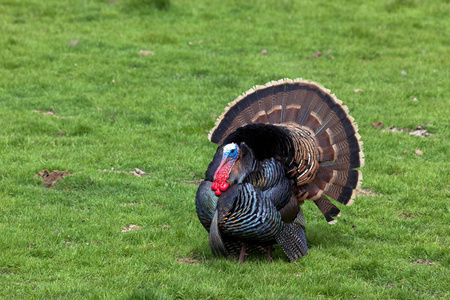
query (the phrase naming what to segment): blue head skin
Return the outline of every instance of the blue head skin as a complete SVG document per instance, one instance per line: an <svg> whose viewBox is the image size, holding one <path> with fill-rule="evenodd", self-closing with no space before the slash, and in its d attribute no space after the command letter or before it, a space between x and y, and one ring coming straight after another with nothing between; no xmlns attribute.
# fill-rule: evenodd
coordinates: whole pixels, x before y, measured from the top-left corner
<svg viewBox="0 0 450 300"><path fill-rule="evenodd" d="M238 145L234 143L230 143L230 144L225 145L223 149L223 156L222 161L227 158L234 159L235 159L238 157L239 151L239 147Z"/></svg>

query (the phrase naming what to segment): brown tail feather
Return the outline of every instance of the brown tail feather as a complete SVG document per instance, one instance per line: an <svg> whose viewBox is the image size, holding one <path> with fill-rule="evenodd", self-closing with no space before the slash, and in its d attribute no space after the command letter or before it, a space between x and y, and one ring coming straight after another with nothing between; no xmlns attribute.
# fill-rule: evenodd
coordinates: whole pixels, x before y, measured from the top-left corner
<svg viewBox="0 0 450 300"><path fill-rule="evenodd" d="M285 160L288 173L296 184L295 191L299 200L313 200L328 220L332 216L328 210L339 211L326 197L327 196L343 204L351 205L355 196L355 189L359 188L362 177L361 172L354 169L364 166L363 153L357 126L352 117L348 115L348 108L328 90L315 83L299 79L293 80L286 79L278 81L272 81L263 86L257 86L240 96L229 105L218 119L209 136L210 140L215 143L222 144L227 137L239 128L255 123L272 124L282 128L292 142L287 147L294 147L295 151L286 151L282 153L293 153L293 157ZM274 132L271 128L266 132Z"/></svg>
<svg viewBox="0 0 450 300"><path fill-rule="evenodd" d="M314 201L317 206L324 216L329 224L334 224L338 221L333 219L333 217L339 217L340 215L340 210L329 200L324 196L322 196L322 197Z"/></svg>

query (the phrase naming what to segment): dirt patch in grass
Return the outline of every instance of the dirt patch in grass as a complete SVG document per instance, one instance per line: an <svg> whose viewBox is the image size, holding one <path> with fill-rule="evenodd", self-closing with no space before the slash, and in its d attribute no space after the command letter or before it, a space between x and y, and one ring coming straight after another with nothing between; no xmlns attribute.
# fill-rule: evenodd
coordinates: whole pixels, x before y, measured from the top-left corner
<svg viewBox="0 0 450 300"><path fill-rule="evenodd" d="M77 46L79 45L79 41L77 40L71 40L68 42L68 46L73 46L71 47Z"/></svg>
<svg viewBox="0 0 450 300"><path fill-rule="evenodd" d="M195 181L191 182L186 183L191 186L199 186L203 180L200 179Z"/></svg>
<svg viewBox="0 0 450 300"><path fill-rule="evenodd" d="M137 168L134 168L134 171L130 171L130 174L135 176L139 177L147 175L145 172Z"/></svg>
<svg viewBox="0 0 450 300"><path fill-rule="evenodd" d="M417 260L411 264L422 264L430 266L438 265L437 264L428 260L420 259Z"/></svg>
<svg viewBox="0 0 450 300"><path fill-rule="evenodd" d="M430 133L425 129L425 125L423 124L419 126L416 126L414 129L414 130L410 132L410 135L418 136L423 137L432 136L435 134Z"/></svg>
<svg viewBox="0 0 450 300"><path fill-rule="evenodd" d="M382 194L376 193L368 189L359 189L361 190L357 190L357 194L358 198L360 196L382 196Z"/></svg>
<svg viewBox="0 0 450 300"><path fill-rule="evenodd" d="M425 129L426 125L422 124L422 125L417 126L412 130L405 128L400 129L395 127L396 126L392 126L388 129L383 130L383 132L388 131L400 133L401 132L406 132L413 136L426 137L435 135L431 133L430 133ZM377 122L379 123L372 123L373 126L377 128L381 128L382 124L382 122ZM378 124L381 123L381 126L378 127L376 124Z"/></svg>
<svg viewBox="0 0 450 300"><path fill-rule="evenodd" d="M178 262L185 264L197 264L203 262L199 259L189 258L182 258L178 259Z"/></svg>
<svg viewBox="0 0 450 300"><path fill-rule="evenodd" d="M377 122L373 122L371 123L373 127L380 129L383 125L383 122L381 121Z"/></svg>
<svg viewBox="0 0 450 300"><path fill-rule="evenodd" d="M34 111L37 112L41 114L50 115L54 115L56 114L52 111L48 111L36 110Z"/></svg>
<svg viewBox="0 0 450 300"><path fill-rule="evenodd" d="M335 56L331 55L332 50L330 49L324 53L320 51L318 51L311 56L308 57L311 58L318 58L324 56L325 56L331 59L334 59L334 57Z"/></svg>
<svg viewBox="0 0 450 300"><path fill-rule="evenodd" d="M65 177L63 176L71 175L71 172L67 171L63 171L53 170L51 173L47 170L43 170L41 171L34 176L37 178L42 178L44 185L48 188L52 187L55 184L61 179Z"/></svg>
<svg viewBox="0 0 450 300"><path fill-rule="evenodd" d="M140 50L139 53L139 55L143 56L154 55L155 55L155 52L153 51L144 50Z"/></svg>
<svg viewBox="0 0 450 300"><path fill-rule="evenodd" d="M124 233L129 231L138 230L142 229L142 227L138 225L131 224L127 227L122 228L121 232Z"/></svg>
<svg viewBox="0 0 450 300"><path fill-rule="evenodd" d="M134 168L134 171L117 171L113 166L110 170L104 169L99 171L104 172L113 172L119 174L123 173L128 174L130 174L139 177L146 176L147 174L143 171L137 168Z"/></svg>
<svg viewBox="0 0 450 300"><path fill-rule="evenodd" d="M418 214L415 214L411 213L407 210L402 210L400 214L398 216L401 218L409 220L410 219L418 217Z"/></svg>

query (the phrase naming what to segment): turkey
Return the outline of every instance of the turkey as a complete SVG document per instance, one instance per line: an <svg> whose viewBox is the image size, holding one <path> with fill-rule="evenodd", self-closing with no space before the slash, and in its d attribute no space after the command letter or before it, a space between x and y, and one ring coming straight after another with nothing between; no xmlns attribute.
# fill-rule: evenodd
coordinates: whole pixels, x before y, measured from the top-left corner
<svg viewBox="0 0 450 300"><path fill-rule="evenodd" d="M205 173L205 179L199 186L195 201L197 214L201 223L209 233L209 244L214 255L238 256L241 264L248 253L267 253L270 262L273 245L278 244L292 262L306 255L308 250L305 234L305 220L301 207L306 199L313 201L330 224L336 223L335 217L340 216L340 210L329 199L348 206L352 204L362 179L361 171L357 169L364 165L362 146L354 119L348 115L348 108L326 89L315 83L299 79L293 80L286 79L270 82L263 86L256 86L229 104L209 134L209 140L219 145L215 154Z"/></svg>

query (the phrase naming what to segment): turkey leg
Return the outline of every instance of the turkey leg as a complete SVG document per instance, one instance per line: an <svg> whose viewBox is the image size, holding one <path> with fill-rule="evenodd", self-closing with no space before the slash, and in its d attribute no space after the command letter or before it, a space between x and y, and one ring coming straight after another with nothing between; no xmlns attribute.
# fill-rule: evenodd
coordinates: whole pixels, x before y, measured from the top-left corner
<svg viewBox="0 0 450 300"><path fill-rule="evenodd" d="M243 243L242 245L241 252L239 258L239 263L243 263L244 262L244 258L247 254L248 255L245 251L246 251L246 243Z"/></svg>
<svg viewBox="0 0 450 300"><path fill-rule="evenodd" d="M274 251L274 247L275 246L271 245L267 247L268 254L267 257L268 262L273 262L272 255L273 249Z"/></svg>

